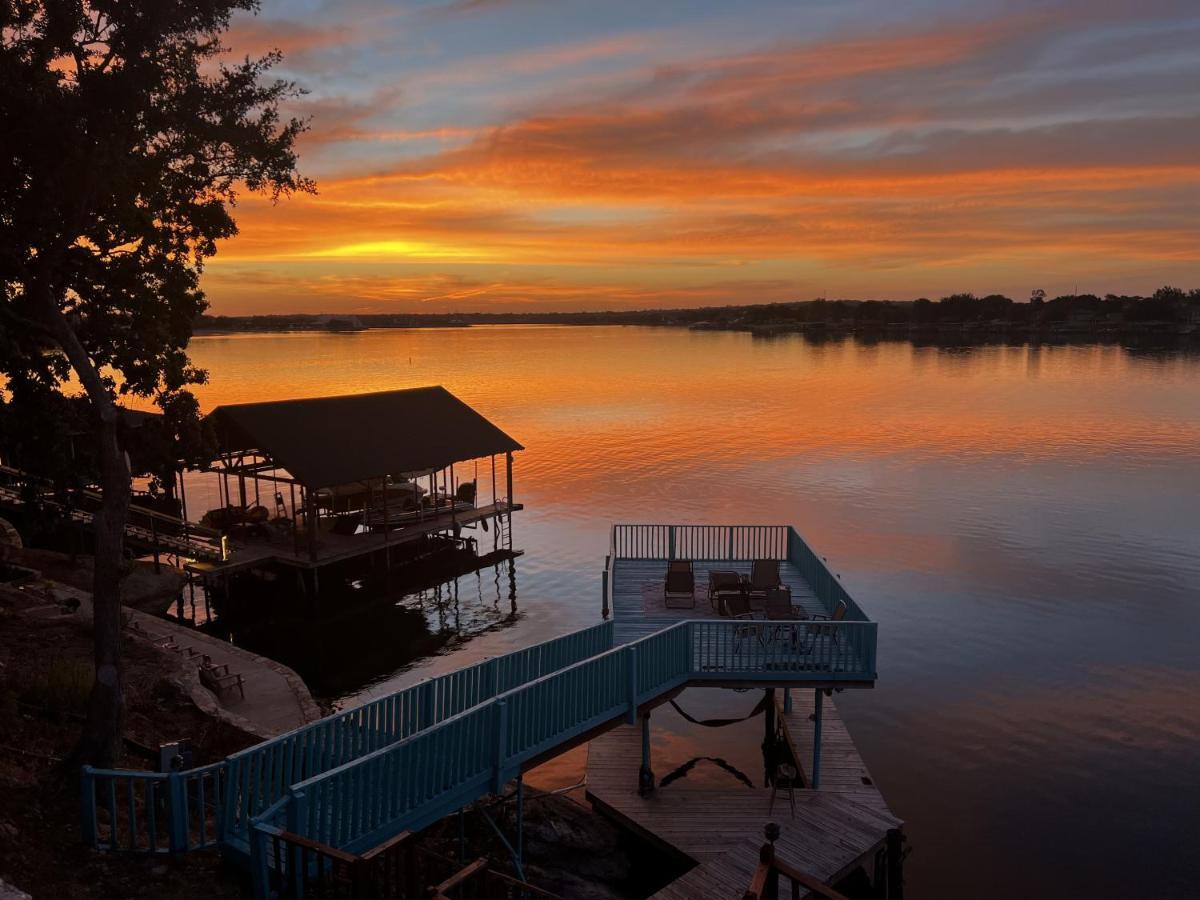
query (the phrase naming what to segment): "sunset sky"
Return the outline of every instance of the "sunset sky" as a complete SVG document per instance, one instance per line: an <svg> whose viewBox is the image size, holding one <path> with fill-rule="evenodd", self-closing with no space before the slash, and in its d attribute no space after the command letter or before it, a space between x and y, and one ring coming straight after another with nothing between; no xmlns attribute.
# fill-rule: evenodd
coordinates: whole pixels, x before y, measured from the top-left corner
<svg viewBox="0 0 1200 900"><path fill-rule="evenodd" d="M294 111L313 120L301 147L302 171L318 180L319 195L271 203L248 197L237 208L242 235L222 246L203 279L215 313L446 311L635 308L836 297L909 299L966 290L1025 298L1032 291L1148 292L1165 283L1200 287L1200 7L1195 0L1049 3L856 0L715 3L708 0L428 0L267 0L258 16L239 18L227 42L238 56L279 47L287 56L279 72L310 91Z"/></svg>

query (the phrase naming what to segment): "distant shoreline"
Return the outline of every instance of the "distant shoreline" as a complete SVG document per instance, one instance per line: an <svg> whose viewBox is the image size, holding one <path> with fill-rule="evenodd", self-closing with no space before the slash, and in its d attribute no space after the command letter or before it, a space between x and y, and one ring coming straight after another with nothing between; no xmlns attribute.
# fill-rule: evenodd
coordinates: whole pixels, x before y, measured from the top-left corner
<svg viewBox="0 0 1200 900"><path fill-rule="evenodd" d="M1148 297L1109 295L1069 295L1048 299L1036 293L1028 302L1017 302L998 294L981 297L962 293L937 300L891 301L822 300L715 307L581 312L459 313L227 316L202 316L195 324L195 336L247 333L351 333L373 329L467 328L478 325L622 325L683 327L698 330L747 332L761 338L795 333L821 337L859 336L896 338L1015 339L1166 337L1190 339L1200 337L1200 289L1163 288Z"/></svg>

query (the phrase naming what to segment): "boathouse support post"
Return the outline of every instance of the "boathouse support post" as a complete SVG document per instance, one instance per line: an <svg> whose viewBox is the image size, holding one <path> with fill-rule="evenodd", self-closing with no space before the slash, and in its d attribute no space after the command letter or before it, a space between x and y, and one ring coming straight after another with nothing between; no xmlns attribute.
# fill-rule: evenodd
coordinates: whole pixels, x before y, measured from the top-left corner
<svg viewBox="0 0 1200 900"><path fill-rule="evenodd" d="M512 511L512 452L510 449L504 456L504 466L506 470L506 478L508 478L509 492L509 511Z"/></svg>
<svg viewBox="0 0 1200 900"><path fill-rule="evenodd" d="M792 696L790 688L784 688L784 695L783 708L785 713L790 714L792 711Z"/></svg>
<svg viewBox="0 0 1200 900"><path fill-rule="evenodd" d="M638 792L639 796L646 796L654 792L656 787L654 774L651 767L650 716L648 711L641 716L642 734L642 757L639 771Z"/></svg>
<svg viewBox="0 0 1200 900"><path fill-rule="evenodd" d="M303 501L305 508L305 522L307 535L308 553L310 560L314 562L317 560L317 536L316 503L315 492L311 489L305 489Z"/></svg>
<svg viewBox="0 0 1200 900"><path fill-rule="evenodd" d="M824 693L822 689L816 689L815 695L813 742L812 789L819 789L820 783L821 749L823 706Z"/></svg>

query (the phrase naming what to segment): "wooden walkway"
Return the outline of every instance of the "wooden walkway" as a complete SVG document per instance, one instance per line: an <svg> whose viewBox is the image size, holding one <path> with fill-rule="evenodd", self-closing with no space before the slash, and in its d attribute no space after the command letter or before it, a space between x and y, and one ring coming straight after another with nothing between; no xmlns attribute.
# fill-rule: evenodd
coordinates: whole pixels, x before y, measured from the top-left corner
<svg viewBox="0 0 1200 900"><path fill-rule="evenodd" d="M690 786L678 781L643 798L636 793L642 748L640 726L624 725L590 742L587 767L587 796L597 809L661 850L694 860L698 865L654 896L671 900L686 898L740 898L748 888L756 868L766 822L779 822L783 833L776 846L779 858L826 883L834 883L862 865L872 872L875 853L884 846L888 831L903 825L889 810L876 786L862 782L867 773L831 700L825 699L823 721L822 790L795 790L796 810L792 816L787 795L780 791L771 810L769 788ZM811 769L811 691L797 691L793 712L784 718L803 770Z"/></svg>
<svg viewBox="0 0 1200 900"><path fill-rule="evenodd" d="M618 559L613 563L611 591L616 643L628 643L687 619L718 618L717 612L710 605L707 594L709 570L726 570L749 576L752 565L751 561L707 560L692 561L696 588L694 608L668 608L664 605L661 589L665 578L666 560L644 560ZM793 604L803 606L811 613L826 612L812 589L797 569L784 560L780 565L780 578L791 590Z"/></svg>
<svg viewBox="0 0 1200 900"><path fill-rule="evenodd" d="M322 713L300 676L287 666L238 647L229 642L151 614L124 605L122 612L128 635L157 648L166 656L177 661L181 672L198 670L200 656L207 655L216 665L227 664L230 671L244 677L244 696L237 690L225 691L219 696L201 687L197 678L194 687L213 699L210 710L248 733L266 740L322 718ZM92 594L57 582L43 580L38 588L59 605L68 598L78 602L76 616L89 625L93 616ZM165 638L172 638L178 650L168 649L161 644ZM194 695L193 700L204 702Z"/></svg>

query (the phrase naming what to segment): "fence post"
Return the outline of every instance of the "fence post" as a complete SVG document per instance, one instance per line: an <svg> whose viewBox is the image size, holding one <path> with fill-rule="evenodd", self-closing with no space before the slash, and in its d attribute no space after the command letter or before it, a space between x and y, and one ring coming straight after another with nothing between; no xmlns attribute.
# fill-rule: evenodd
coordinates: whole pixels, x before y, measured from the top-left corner
<svg viewBox="0 0 1200 900"><path fill-rule="evenodd" d="M607 620L609 616L609 572L606 564L606 568L602 571L602 617Z"/></svg>
<svg viewBox="0 0 1200 900"><path fill-rule="evenodd" d="M503 776L503 770L507 752L508 710L506 700L501 699L496 703L496 727L495 772L493 782L493 793L499 794L506 781Z"/></svg>
<svg viewBox="0 0 1200 900"><path fill-rule="evenodd" d="M169 848L172 853L182 853L187 850L188 832L185 785L183 775L177 771L173 771L168 774L168 796L169 828L168 832Z"/></svg>
<svg viewBox="0 0 1200 900"><path fill-rule="evenodd" d="M286 808L286 816L287 830L293 834L307 836L305 825L308 819L306 793L302 790L291 790ZM288 861L286 875L292 883L292 900L302 900L305 884L306 874L304 864L303 850L299 846L292 848L291 857ZM322 865L322 861L318 859L318 866Z"/></svg>
<svg viewBox="0 0 1200 900"><path fill-rule="evenodd" d="M675 560L675 526L671 524L668 528L668 560Z"/></svg>
<svg viewBox="0 0 1200 900"><path fill-rule="evenodd" d="M434 724L435 706L435 694L436 682L432 679L427 679L423 684L421 703L421 723L420 730L425 730Z"/></svg>
<svg viewBox="0 0 1200 900"><path fill-rule="evenodd" d="M815 691L815 704L814 717L813 740L812 790L820 789L821 749L823 708L824 691L818 687Z"/></svg>
<svg viewBox="0 0 1200 900"><path fill-rule="evenodd" d="M269 868L266 851L266 840L264 832L255 823L251 821L248 833L250 862L254 898L270 898Z"/></svg>
<svg viewBox="0 0 1200 900"><path fill-rule="evenodd" d="M81 790L81 798L82 834L84 842L95 849L98 841L96 811L95 782L94 769L89 765L84 765L82 769Z"/></svg>
<svg viewBox="0 0 1200 900"><path fill-rule="evenodd" d="M637 724L638 695L637 684L637 665L636 646L630 645L627 649L629 684L629 700L628 723Z"/></svg>
<svg viewBox="0 0 1200 900"><path fill-rule="evenodd" d="M734 558L734 532L732 527L727 527L727 532L728 536L727 541L727 557L731 562Z"/></svg>

